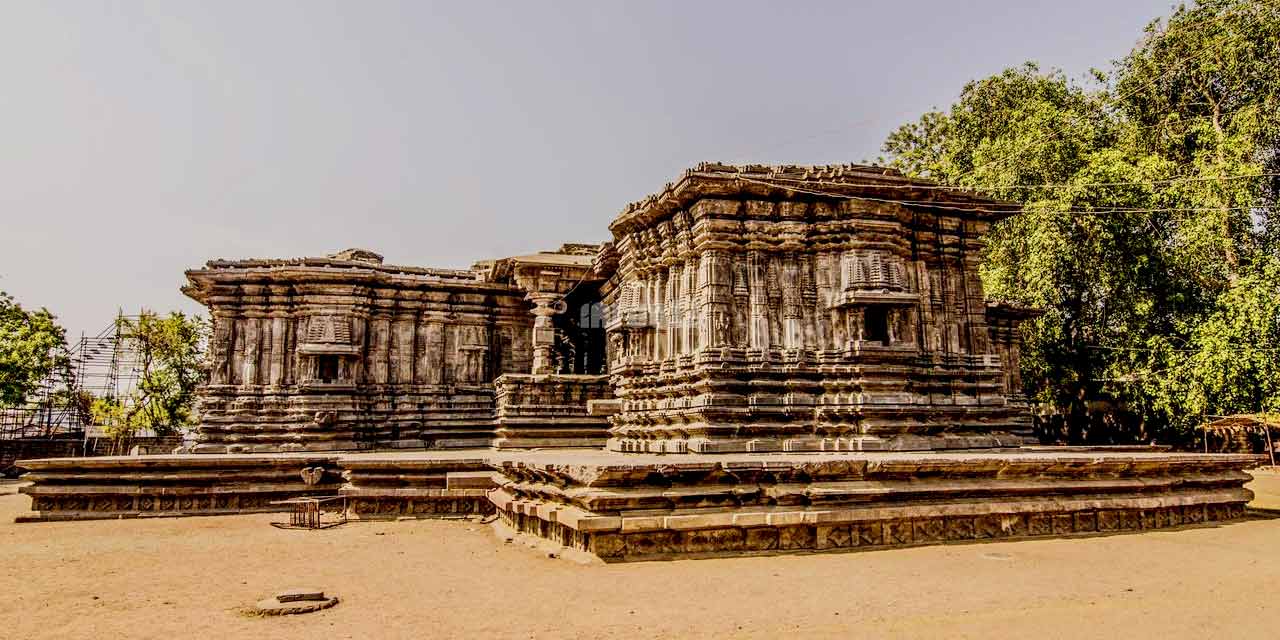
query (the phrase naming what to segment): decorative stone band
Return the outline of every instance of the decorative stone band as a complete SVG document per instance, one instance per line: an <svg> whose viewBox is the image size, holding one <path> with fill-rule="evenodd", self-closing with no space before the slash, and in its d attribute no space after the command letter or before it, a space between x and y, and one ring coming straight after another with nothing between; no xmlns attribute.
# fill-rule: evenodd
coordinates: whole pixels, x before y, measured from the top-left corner
<svg viewBox="0 0 1280 640"><path fill-rule="evenodd" d="M936 436L927 436L907 434L883 436L875 435L855 435L831 438L808 436L784 438L774 437L725 439L699 438L669 438L643 439L614 437L607 442L608 450L629 453L768 453L904 451L936 451L974 449L1017 448L1029 443L1027 438L1009 433L947 434Z"/></svg>
<svg viewBox="0 0 1280 640"><path fill-rule="evenodd" d="M499 512L508 527L591 553L609 562L731 555L765 554L928 544L947 542L1146 530L1242 518L1247 497L1241 492L1226 491L1171 500L1157 498L1138 501L1065 501L1051 505L1028 502L1005 503L994 512L981 503L958 504L933 510L931 514L908 507L884 510L729 514L704 520L663 520L663 527L627 529L625 518L616 529L591 530L608 522L600 519L545 519L548 512L537 505L499 499ZM713 527L715 520L732 521Z"/></svg>
<svg viewBox="0 0 1280 640"><path fill-rule="evenodd" d="M1242 487L1249 477L1240 470L1253 461L1249 456L1207 456L1158 453L1090 456L1025 453L974 455L954 454L895 456L864 454L859 458L735 460L726 464L656 462L651 465L555 464L503 466L505 481L490 497L507 526L615 561L660 559L669 557L807 551L999 538L1149 529L1239 518L1252 495Z"/></svg>
<svg viewBox="0 0 1280 640"><path fill-rule="evenodd" d="M485 491L494 486L492 466L484 458L457 452L440 451L428 454L307 455L283 454L239 455L182 455L25 460L22 465L32 471L22 477L33 483L19 490L32 497L32 514L18 517L18 522L234 514L287 511L290 506L271 503L295 497L334 495L348 496L349 517L356 519L482 515L494 512Z"/></svg>
<svg viewBox="0 0 1280 640"><path fill-rule="evenodd" d="M334 494L343 483L335 465L337 456L298 455L279 454L270 456L229 455L219 456L148 456L65 458L23 461L22 465L31 471L22 477L33 484L18 489L31 497L34 514L18 517L18 521L105 519L140 517L236 514L288 510L287 506L271 505L273 501L296 497Z"/></svg>
<svg viewBox="0 0 1280 640"><path fill-rule="evenodd" d="M348 498L348 516L353 519L432 518L464 517L491 514L495 509L485 493L495 485L494 474L487 460L481 457L410 458L394 455L374 457L347 457L342 460L343 476L348 482L339 492Z"/></svg>
<svg viewBox="0 0 1280 640"><path fill-rule="evenodd" d="M346 495L350 518L449 518L498 513L510 527L615 561L687 556L813 551L995 538L1141 530L1239 518L1251 496L1243 469L1255 462L1252 456L1184 454L1150 451L1084 451L1065 448L989 452L745 454L667 456L572 450L518 451L441 451L338 455L188 455L26 460L34 514L19 521L252 513L288 509L272 502L294 496Z"/></svg>

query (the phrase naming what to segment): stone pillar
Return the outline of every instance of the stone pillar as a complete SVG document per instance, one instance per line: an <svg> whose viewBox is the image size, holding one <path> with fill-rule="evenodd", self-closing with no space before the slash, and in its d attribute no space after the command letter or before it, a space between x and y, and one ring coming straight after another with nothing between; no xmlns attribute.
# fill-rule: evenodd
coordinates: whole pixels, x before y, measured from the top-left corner
<svg viewBox="0 0 1280 640"><path fill-rule="evenodd" d="M259 370L262 346L261 323L261 318L259 314L246 314L244 321L244 355L241 382L241 386L253 386L259 384Z"/></svg>
<svg viewBox="0 0 1280 640"><path fill-rule="evenodd" d="M531 292L524 298L535 305L532 311L535 317L533 329L533 357L532 374L549 374L554 373L553 353L555 340L555 331L551 317L564 311L565 307L561 294L551 293Z"/></svg>
<svg viewBox="0 0 1280 640"><path fill-rule="evenodd" d="M371 382L375 384L386 384L390 382L389 362L391 338L391 320L385 315L374 316L370 321L370 339L368 372Z"/></svg>
<svg viewBox="0 0 1280 640"><path fill-rule="evenodd" d="M270 359L266 384L273 386L278 386L284 383L286 352L286 320L287 312L281 311L271 311L270 316Z"/></svg>
<svg viewBox="0 0 1280 640"><path fill-rule="evenodd" d="M733 300L732 293L732 265L728 255L722 251L709 251L702 259L699 271L699 290L701 294L699 317L700 346L715 348L729 347L733 344L732 327Z"/></svg>
<svg viewBox="0 0 1280 640"><path fill-rule="evenodd" d="M233 343L233 326L235 322L235 316L224 310L215 310L212 314L213 332L210 342L210 385L217 385L229 384L233 378L231 374Z"/></svg>
<svg viewBox="0 0 1280 640"><path fill-rule="evenodd" d="M682 354L680 343L681 334L680 329L680 299L681 295L680 286L682 282L682 268L679 264L670 266L667 272L667 281L664 308L666 314L664 320L667 330L665 344L665 359L673 359Z"/></svg>
<svg viewBox="0 0 1280 640"><path fill-rule="evenodd" d="M390 358L391 364L389 373L391 382L401 384L408 384L414 382L414 354L416 315L410 311L400 311L395 314L391 325Z"/></svg>
<svg viewBox="0 0 1280 640"><path fill-rule="evenodd" d="M415 381L421 384L429 384L436 385L444 383L445 349L444 324L448 318L444 312L432 311L424 313L417 331L419 345L417 350L418 360L415 369Z"/></svg>
<svg viewBox="0 0 1280 640"><path fill-rule="evenodd" d="M779 277L780 297L782 309L781 341L784 348L794 350L803 347L803 330L802 287L798 263L794 255L785 255L779 261Z"/></svg>
<svg viewBox="0 0 1280 640"><path fill-rule="evenodd" d="M748 281L750 301L750 321L748 335L749 346L753 349L766 350L771 347L769 330L767 290L766 276L767 268L764 254L757 251L751 251L748 255Z"/></svg>

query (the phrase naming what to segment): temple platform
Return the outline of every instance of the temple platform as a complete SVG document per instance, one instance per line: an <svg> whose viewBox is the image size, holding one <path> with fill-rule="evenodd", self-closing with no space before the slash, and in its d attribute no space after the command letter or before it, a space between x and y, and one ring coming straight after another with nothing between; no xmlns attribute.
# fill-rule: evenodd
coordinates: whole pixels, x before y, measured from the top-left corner
<svg viewBox="0 0 1280 640"><path fill-rule="evenodd" d="M336 454L190 455L47 459L26 462L33 513L21 521L226 514L278 510L270 501L301 495L347 495L352 518L455 517L497 513L509 528L612 561L846 550L990 539L1123 532L1240 519L1252 493L1243 488L1253 456L1176 453L1147 449L1022 448L998 450L931 452L860 452L694 455L623 454L580 450L470 450Z"/></svg>

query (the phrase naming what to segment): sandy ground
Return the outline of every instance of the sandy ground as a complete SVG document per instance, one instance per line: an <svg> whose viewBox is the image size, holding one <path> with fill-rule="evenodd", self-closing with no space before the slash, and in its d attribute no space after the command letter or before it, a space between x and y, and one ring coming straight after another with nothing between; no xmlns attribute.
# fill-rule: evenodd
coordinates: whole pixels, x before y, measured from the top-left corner
<svg viewBox="0 0 1280 640"><path fill-rule="evenodd" d="M256 638L465 638L760 637L1116 638L1274 637L1280 625L1280 519L1257 517L1231 525L1101 537L954 545L834 554L584 566L496 538L488 526L471 522L417 521L352 524L319 532L278 530L267 525L276 515L13 525L12 518L30 507L11 482L0 484L0 638ZM301 616L263 618L244 615L241 608L282 588L315 585L343 598L334 609ZM1260 473L1253 485L1259 506L1280 509L1280 474Z"/></svg>

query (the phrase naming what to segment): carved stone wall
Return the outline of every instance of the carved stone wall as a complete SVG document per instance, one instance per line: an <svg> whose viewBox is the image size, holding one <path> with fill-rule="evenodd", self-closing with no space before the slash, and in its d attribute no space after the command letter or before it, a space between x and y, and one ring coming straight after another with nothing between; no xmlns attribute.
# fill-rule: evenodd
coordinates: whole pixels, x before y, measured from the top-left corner
<svg viewBox="0 0 1280 640"><path fill-rule="evenodd" d="M891 453L827 455L717 456L723 463L699 457L616 456L548 453L501 461L499 488L488 494L505 524L512 529L590 553L608 562L844 550L996 539L1139 531L1241 519L1252 493L1242 486L1250 477L1241 470L1253 462L1249 456L1182 454L1093 450L1018 453L944 452L903 456Z"/></svg>
<svg viewBox="0 0 1280 640"><path fill-rule="evenodd" d="M608 375L543 374L505 374L496 381L496 416L497 428L494 446L500 449L546 447L602 447L608 438L608 417L590 410L592 401L608 400L613 397Z"/></svg>
<svg viewBox="0 0 1280 640"><path fill-rule="evenodd" d="M199 451L331 450L399 446L487 446L493 434L493 379L504 373L530 370L532 317L523 290L510 284L483 281L476 272L382 266L376 255L365 252L352 259L213 261L204 269L189 272L187 293L209 307L213 320L210 381L200 395Z"/></svg>
<svg viewBox="0 0 1280 640"><path fill-rule="evenodd" d="M210 382L202 395L201 450L315 450L412 446L482 446L515 444L520 420L560 405L516 402L504 417L495 405L494 380L503 374L597 373L603 356L622 411L611 419L610 450L629 452L848 451L994 447L1020 444L1030 428L1029 411L1020 391L1018 326L1031 312L986 303L977 270L989 225L1016 211L1004 203L948 190L871 167L739 167L705 164L623 213L609 226L615 240L606 246L583 245L480 263L468 271L384 266L376 253L354 249L325 259L213 261L190 273L189 294L209 306L214 322ZM563 340L575 324L561 314L592 310L577 342ZM592 446L595 435L557 443ZM563 412L574 420L584 409L576 404Z"/></svg>
<svg viewBox="0 0 1280 640"><path fill-rule="evenodd" d="M910 181L834 168L793 177L787 169L702 166L663 192L629 208L612 224L617 265L607 300L615 309L609 328L611 371L623 409L615 419L610 448L618 451L693 452L918 449L1010 445L1021 440L1008 435L1029 425L1029 414L1009 380L1007 363L1016 361L1016 342L1007 338L993 347L978 269L984 234L1000 213L967 210L985 203L931 191L925 206L883 201ZM790 190L754 176L848 186L828 197ZM1005 329L1016 327L1017 317L1003 319Z"/></svg>

